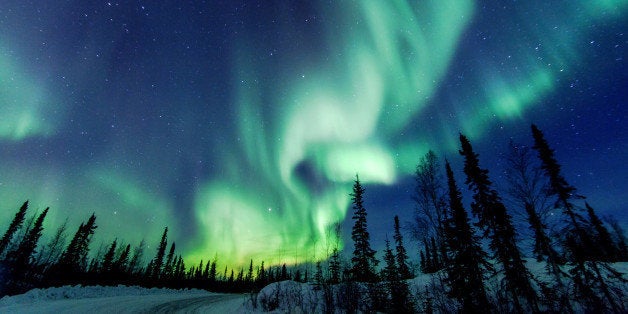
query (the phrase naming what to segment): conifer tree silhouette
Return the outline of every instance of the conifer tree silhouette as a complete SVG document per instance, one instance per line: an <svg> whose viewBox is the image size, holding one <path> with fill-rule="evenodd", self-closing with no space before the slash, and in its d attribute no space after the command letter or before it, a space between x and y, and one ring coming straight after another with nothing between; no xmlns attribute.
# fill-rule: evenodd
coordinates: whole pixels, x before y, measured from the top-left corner
<svg viewBox="0 0 628 314"><path fill-rule="evenodd" d="M107 252L104 256L101 268L101 272L105 274L108 274L112 272L114 263L115 254L117 246L117 239L114 239Z"/></svg>
<svg viewBox="0 0 628 314"><path fill-rule="evenodd" d="M251 258L249 268L245 278L245 282L248 284L252 283L253 279L253 261Z"/></svg>
<svg viewBox="0 0 628 314"><path fill-rule="evenodd" d="M217 269L216 271L217 265L217 258L215 257L212 261L210 267L208 277L209 281L212 282L216 281L217 277L216 279ZM233 273L233 270L232 271Z"/></svg>
<svg viewBox="0 0 628 314"><path fill-rule="evenodd" d="M536 125L532 124L531 128L534 141L534 148L537 152L543 168L550 182L550 191L557 199L554 206L561 209L567 219L567 228L563 231L565 251L569 254L571 266L569 272L572 278L575 298L584 304L587 311L597 312L610 310L616 313L620 313L625 311L622 303L623 293L619 290L611 288L602 274L603 270L612 276L609 277L616 277L617 271L608 265L598 263L598 256L595 256L598 248L592 236L587 230L590 224L579 214L573 200L585 198L575 194L576 188L570 185L562 175L560 166L554 156L554 150L551 149L542 132ZM596 290L600 291L599 295Z"/></svg>
<svg viewBox="0 0 628 314"><path fill-rule="evenodd" d="M54 235L43 248L39 251L37 259L38 264L42 265L45 270L57 261L61 255L66 241L66 234L68 219L66 218L62 225L58 227Z"/></svg>
<svg viewBox="0 0 628 314"><path fill-rule="evenodd" d="M505 287L514 306L513 310L519 313L526 312L538 312L538 298L531 284L532 275L527 269L516 242L516 232L512 220L496 190L493 189L492 184L488 176L488 170L481 168L479 164L478 154L474 152L471 144L465 135L460 134L461 149L460 154L465 158L464 169L466 176L466 183L473 192L473 201L471 205L473 211L479 219L479 226L483 228L490 239L490 247L503 268ZM521 301L526 301L523 305Z"/></svg>
<svg viewBox="0 0 628 314"><path fill-rule="evenodd" d="M142 263L145 247L145 240L142 239L140 242L134 249L133 255L129 263L128 268L129 273L134 274L141 273L143 268L139 265Z"/></svg>
<svg viewBox="0 0 628 314"><path fill-rule="evenodd" d="M33 226L29 230L28 234L24 237L17 247L16 251L9 253L9 258L17 264L22 265L30 265L32 262L32 258L36 248L38 242L42 235L43 227L43 222L50 208L46 208L38 217Z"/></svg>
<svg viewBox="0 0 628 314"><path fill-rule="evenodd" d="M388 239L385 239L385 245L384 256L385 266L382 272L382 277L385 281L386 289L388 292L390 300L389 311L393 313L414 313L414 306L409 297L409 289L406 282L401 276L397 263L397 259L390 247L390 243Z"/></svg>
<svg viewBox="0 0 628 314"><path fill-rule="evenodd" d="M406 250L403 243L403 237L400 230L400 225L398 215L394 215L394 239L396 246L395 245L396 253L396 260L401 279L409 279L413 277L412 273L410 271L408 264L408 258Z"/></svg>
<svg viewBox="0 0 628 314"><path fill-rule="evenodd" d="M617 219L612 216L608 216L604 218L609 224L613 230L614 239L617 247L619 251L619 261L623 262L628 261L628 246L626 243L625 233L623 229L619 223Z"/></svg>
<svg viewBox="0 0 628 314"><path fill-rule="evenodd" d="M330 276L329 281L332 284L336 284L340 282L341 265L340 264L340 255L337 247L334 247L331 254L329 264L329 272ZM282 274L283 274L285 266L285 264L284 263L284 268L282 268Z"/></svg>
<svg viewBox="0 0 628 314"><path fill-rule="evenodd" d="M14 235L18 230L21 226L24 221L27 209L28 209L28 200L23 203L23 204L15 215L7 230L3 236L0 240L0 257L1 257L11 242Z"/></svg>
<svg viewBox="0 0 628 314"><path fill-rule="evenodd" d="M121 276L121 274L126 273L128 269L127 270L129 259L130 251L131 247L128 243L124 250L120 253L120 255L114 264L114 269L115 273L119 276Z"/></svg>
<svg viewBox="0 0 628 314"><path fill-rule="evenodd" d="M491 306L487 297L483 277L488 264L486 260L486 254L479 243L479 238L475 235L462 202L462 195L455 181L449 162L446 162L447 186L448 184L450 216L444 224L444 232L448 251L451 255L449 259L450 263L445 268L447 275L447 283L450 289L448 295L458 300L462 304L462 313L478 313L483 311L490 310Z"/></svg>
<svg viewBox="0 0 628 314"><path fill-rule="evenodd" d="M86 262L92 235L97 227L95 223L96 219L95 214L92 214L86 223L81 223L77 231L57 263L57 276L61 273L67 273L71 280L77 275L85 271Z"/></svg>
<svg viewBox="0 0 628 314"><path fill-rule="evenodd" d="M152 277L157 278L161 276L163 270L163 266L164 260L167 244L167 237L168 227L165 227L158 248L157 252L152 264Z"/></svg>
<svg viewBox="0 0 628 314"><path fill-rule="evenodd" d="M615 262L619 260L619 251L608 230L604 225L600 218L597 215L592 207L585 201L585 207L586 207L589 219L595 233L593 242L596 243L597 252L601 261L611 262Z"/></svg>
<svg viewBox="0 0 628 314"><path fill-rule="evenodd" d="M26 291L27 289L31 287L26 281L30 280L32 267L34 266L34 260L33 255L37 246L37 244L42 235L43 225L44 220L48 212L49 208L46 208L38 217L29 231L19 244L16 250L8 253L8 259L11 266L11 272L12 272L10 289L12 293L18 293Z"/></svg>
<svg viewBox="0 0 628 314"><path fill-rule="evenodd" d="M174 261L175 255L175 250L176 246L174 241L170 247L169 253L168 254L166 258L166 262L164 266L164 270L163 273L164 277L168 278L172 277L174 265L175 259Z"/></svg>
<svg viewBox="0 0 628 314"><path fill-rule="evenodd" d="M352 239L354 243L354 251L351 259L352 265L350 270L353 281L361 282L377 282L377 276L374 270L378 263L375 257L375 252L370 245L370 237L367 228L367 213L363 203L363 195L365 190L360 183L358 175L353 186L352 200L354 212L352 219L355 221L352 230Z"/></svg>

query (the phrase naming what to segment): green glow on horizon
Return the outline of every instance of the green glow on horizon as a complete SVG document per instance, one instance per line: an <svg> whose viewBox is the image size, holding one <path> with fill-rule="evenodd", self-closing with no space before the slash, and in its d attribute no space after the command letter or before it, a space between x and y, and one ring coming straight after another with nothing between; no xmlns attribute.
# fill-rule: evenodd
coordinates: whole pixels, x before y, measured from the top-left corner
<svg viewBox="0 0 628 314"><path fill-rule="evenodd" d="M82 168L75 171L69 171L36 162L28 165L29 172L25 172L14 164L6 163L0 165L0 197L3 201L0 210L0 228L10 221L19 207L27 199L30 204L27 217L50 206L50 211L44 223L45 229L44 237L52 237L56 229L68 218L68 234L73 234L80 223L88 219L91 213L96 213L98 228L91 246L94 254L100 244L109 243L115 237L124 236L120 239L134 245L145 239L150 247L156 244L163 229L168 225L173 234L178 236L180 246L186 236L179 227L170 223L175 220L173 207L168 200L153 192L146 190L141 182L128 175L117 173L106 167ZM145 253L147 259L155 252L149 248Z"/></svg>

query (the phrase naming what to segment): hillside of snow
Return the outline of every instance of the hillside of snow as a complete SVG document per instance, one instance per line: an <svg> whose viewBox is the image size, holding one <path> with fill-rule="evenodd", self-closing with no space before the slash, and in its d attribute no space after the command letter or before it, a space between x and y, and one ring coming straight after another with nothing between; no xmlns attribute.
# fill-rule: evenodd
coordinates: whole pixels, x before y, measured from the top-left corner
<svg viewBox="0 0 628 314"><path fill-rule="evenodd" d="M243 306L245 302L246 296L242 295L210 293L202 290L179 290L120 286L114 287L88 286L65 286L61 287L31 290L24 294L12 296L6 296L0 299L0 313L95 313L110 313L149 312L164 313L181 311L202 313L213 312L231 313L244 311Z"/></svg>

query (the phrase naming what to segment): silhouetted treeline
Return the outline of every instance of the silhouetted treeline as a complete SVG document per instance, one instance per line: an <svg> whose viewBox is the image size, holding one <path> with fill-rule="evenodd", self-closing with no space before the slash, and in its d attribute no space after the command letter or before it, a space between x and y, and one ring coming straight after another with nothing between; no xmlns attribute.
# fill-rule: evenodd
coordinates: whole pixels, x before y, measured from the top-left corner
<svg viewBox="0 0 628 314"><path fill-rule="evenodd" d="M219 263L219 255L190 265L177 252L175 243L168 241L168 227L155 242L156 252L148 252L144 241L134 246L118 238L95 252L89 249L98 225L94 214L81 224L68 242L68 226L65 222L46 243L40 243L48 208L27 219L28 201L20 207L0 240L0 295L21 293L33 288L72 284L95 285L135 285L147 287L194 288L225 292L254 292L273 282L289 280L314 284L317 290L323 291L325 313L339 309L349 312L481 312L537 313L603 312L626 313L625 277L611 263L628 261L628 252L624 231L613 217L600 218L594 209L565 178L550 146L539 128L532 124L533 145L511 144L505 152L507 168L503 173L506 181L501 187L494 183L468 138L460 133L460 154L464 165L460 172L471 197L470 209L465 208L463 195L449 161L445 160L443 173L439 159L431 150L420 159L415 172L416 188L412 196L416 203L414 218L406 230L421 249L415 253L407 251L399 217L391 216L392 241L387 238L380 265L376 251L371 247L364 188L357 175L351 193L353 227L351 231L353 251L342 254L339 243L328 243L328 260L289 267L272 266L251 260L247 268L233 269ZM424 287L411 287L408 280L417 276L417 270L430 276ZM526 256L545 265L545 274L529 271ZM276 306L279 300L264 302L264 307ZM340 231L337 225L331 238L340 238Z"/></svg>
<svg viewBox="0 0 628 314"><path fill-rule="evenodd" d="M144 241L134 248L130 244L122 245L116 238L106 247L104 255L100 253L90 256L90 246L97 226L95 213L79 226L74 235L66 245L67 223L64 223L47 243L39 243L43 230L43 223L49 209L35 215L25 224L25 219L29 204L27 200L20 208L0 241L0 296L19 294L34 288L41 288L66 285L133 285L146 287L189 288L196 288L220 292L249 292L258 290L271 282L287 280L307 281L307 270L304 277L298 268L295 272L284 264L280 267L265 267L263 260L258 267L251 259L247 273L244 269L235 270L225 267L223 273L218 270L218 257L196 265L187 265L181 255L177 254L175 243L171 243L168 250L168 228L166 227L159 241L155 255L147 264L143 265L144 256L147 254Z"/></svg>
<svg viewBox="0 0 628 314"><path fill-rule="evenodd" d="M406 262L406 251L400 240L398 217L393 218L397 249L394 253L387 238L383 258L385 266L375 275L376 253L370 248L364 200L365 190L356 177L352 195L354 227L351 233L355 246L344 282L360 281L367 289L346 288L357 298L370 300L366 306L344 302L338 303L349 312L360 310L366 312L379 311L400 313L417 311L432 312L493 312L524 313L603 312L622 313L626 311L625 295L626 279L610 263L628 261L624 234L618 223L611 218L608 223L614 230L613 236L593 209L563 177L553 151L538 128L532 124L532 133L538 160L534 161L526 146L511 144L507 168L508 186L504 187L511 208L507 208L506 202L489 176L489 170L482 167L479 156L466 136L460 133L460 154L463 158L465 182L472 197L470 209L473 219L469 218L450 163L445 161L446 179L442 180L438 158L431 150L420 161L416 169L416 189L413 197L417 205L414 219L410 229L412 237L421 245L419 268L421 272L434 275L421 294L422 302L417 302L402 280L410 277ZM537 261L545 263L547 275L532 273L526 266L526 255L533 256ZM529 240L521 237L516 228L526 224L532 232ZM552 222L552 229L548 228L548 212L563 218ZM520 249L522 242L533 242L532 250L528 251ZM512 214L527 218L516 224Z"/></svg>

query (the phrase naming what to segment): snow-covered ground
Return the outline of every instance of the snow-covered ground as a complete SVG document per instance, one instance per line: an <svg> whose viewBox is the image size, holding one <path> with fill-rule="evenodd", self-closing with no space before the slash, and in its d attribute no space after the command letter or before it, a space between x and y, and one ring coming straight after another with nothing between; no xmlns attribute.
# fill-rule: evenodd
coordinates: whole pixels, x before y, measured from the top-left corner
<svg viewBox="0 0 628 314"><path fill-rule="evenodd" d="M138 313L170 313L174 312L195 313L237 313L246 312L244 306L246 299L246 295L223 294L211 293L201 290L178 290L119 286L113 287L87 286L66 286L57 288L35 289L23 294L0 299L0 313Z"/></svg>
<svg viewBox="0 0 628 314"><path fill-rule="evenodd" d="M300 283L292 281L283 281L270 284L262 289L255 298L247 298L246 311L262 311L267 310L280 313L321 313L326 312L326 305L333 304L335 313L342 313L341 307L351 302L351 297L357 296L353 294L347 295L347 287L342 285L331 286L327 292L321 287L308 283ZM453 300L447 298L441 281L446 277L443 272L432 274L419 274L414 278L406 281L415 303L418 308L423 308L429 298L436 312L455 312L459 305ZM526 265L537 281L549 282L554 279L546 273L544 262L538 262L533 259L527 259ZM499 275L485 280L485 287L490 298L494 298L496 293L501 289L500 281L503 276ZM371 302L368 296L368 287L362 283L352 288L359 290L363 297L358 302L361 307L364 302ZM613 263L614 269L623 274L625 280L628 273L628 262ZM616 287L628 295L628 283L613 281ZM583 311L578 304L572 304L578 313ZM624 307L628 306L628 300L622 300ZM491 299L494 304L498 304L498 300ZM329 299L329 295L333 295L332 300Z"/></svg>
<svg viewBox="0 0 628 314"><path fill-rule="evenodd" d="M331 304L338 307L339 303L351 302L350 298L356 295L347 295L347 286L341 285L321 287L311 284L288 281L269 284L256 295L211 293L201 290L178 290L119 286L113 287L87 286L71 286L43 289L35 289L23 294L0 299L0 313L166 313L180 312L187 313L258 313L267 310L277 313L323 313L329 300L329 295L333 295ZM451 309L456 307L451 300L444 298L444 291L438 291L443 274L421 274L407 282L416 303L420 307L429 297L435 305L440 303ZM528 260L527 266L537 279L544 281L552 279L545 274L544 263ZM498 277L486 281L487 293L492 294L499 289ZM628 263L615 263L613 268L624 274L628 273ZM628 284L624 282L617 285L622 290L628 293ZM366 291L366 286L359 284L351 289ZM362 298L359 302L369 301ZM336 313L340 311L339 307L335 309ZM425 292L431 290L430 294Z"/></svg>

